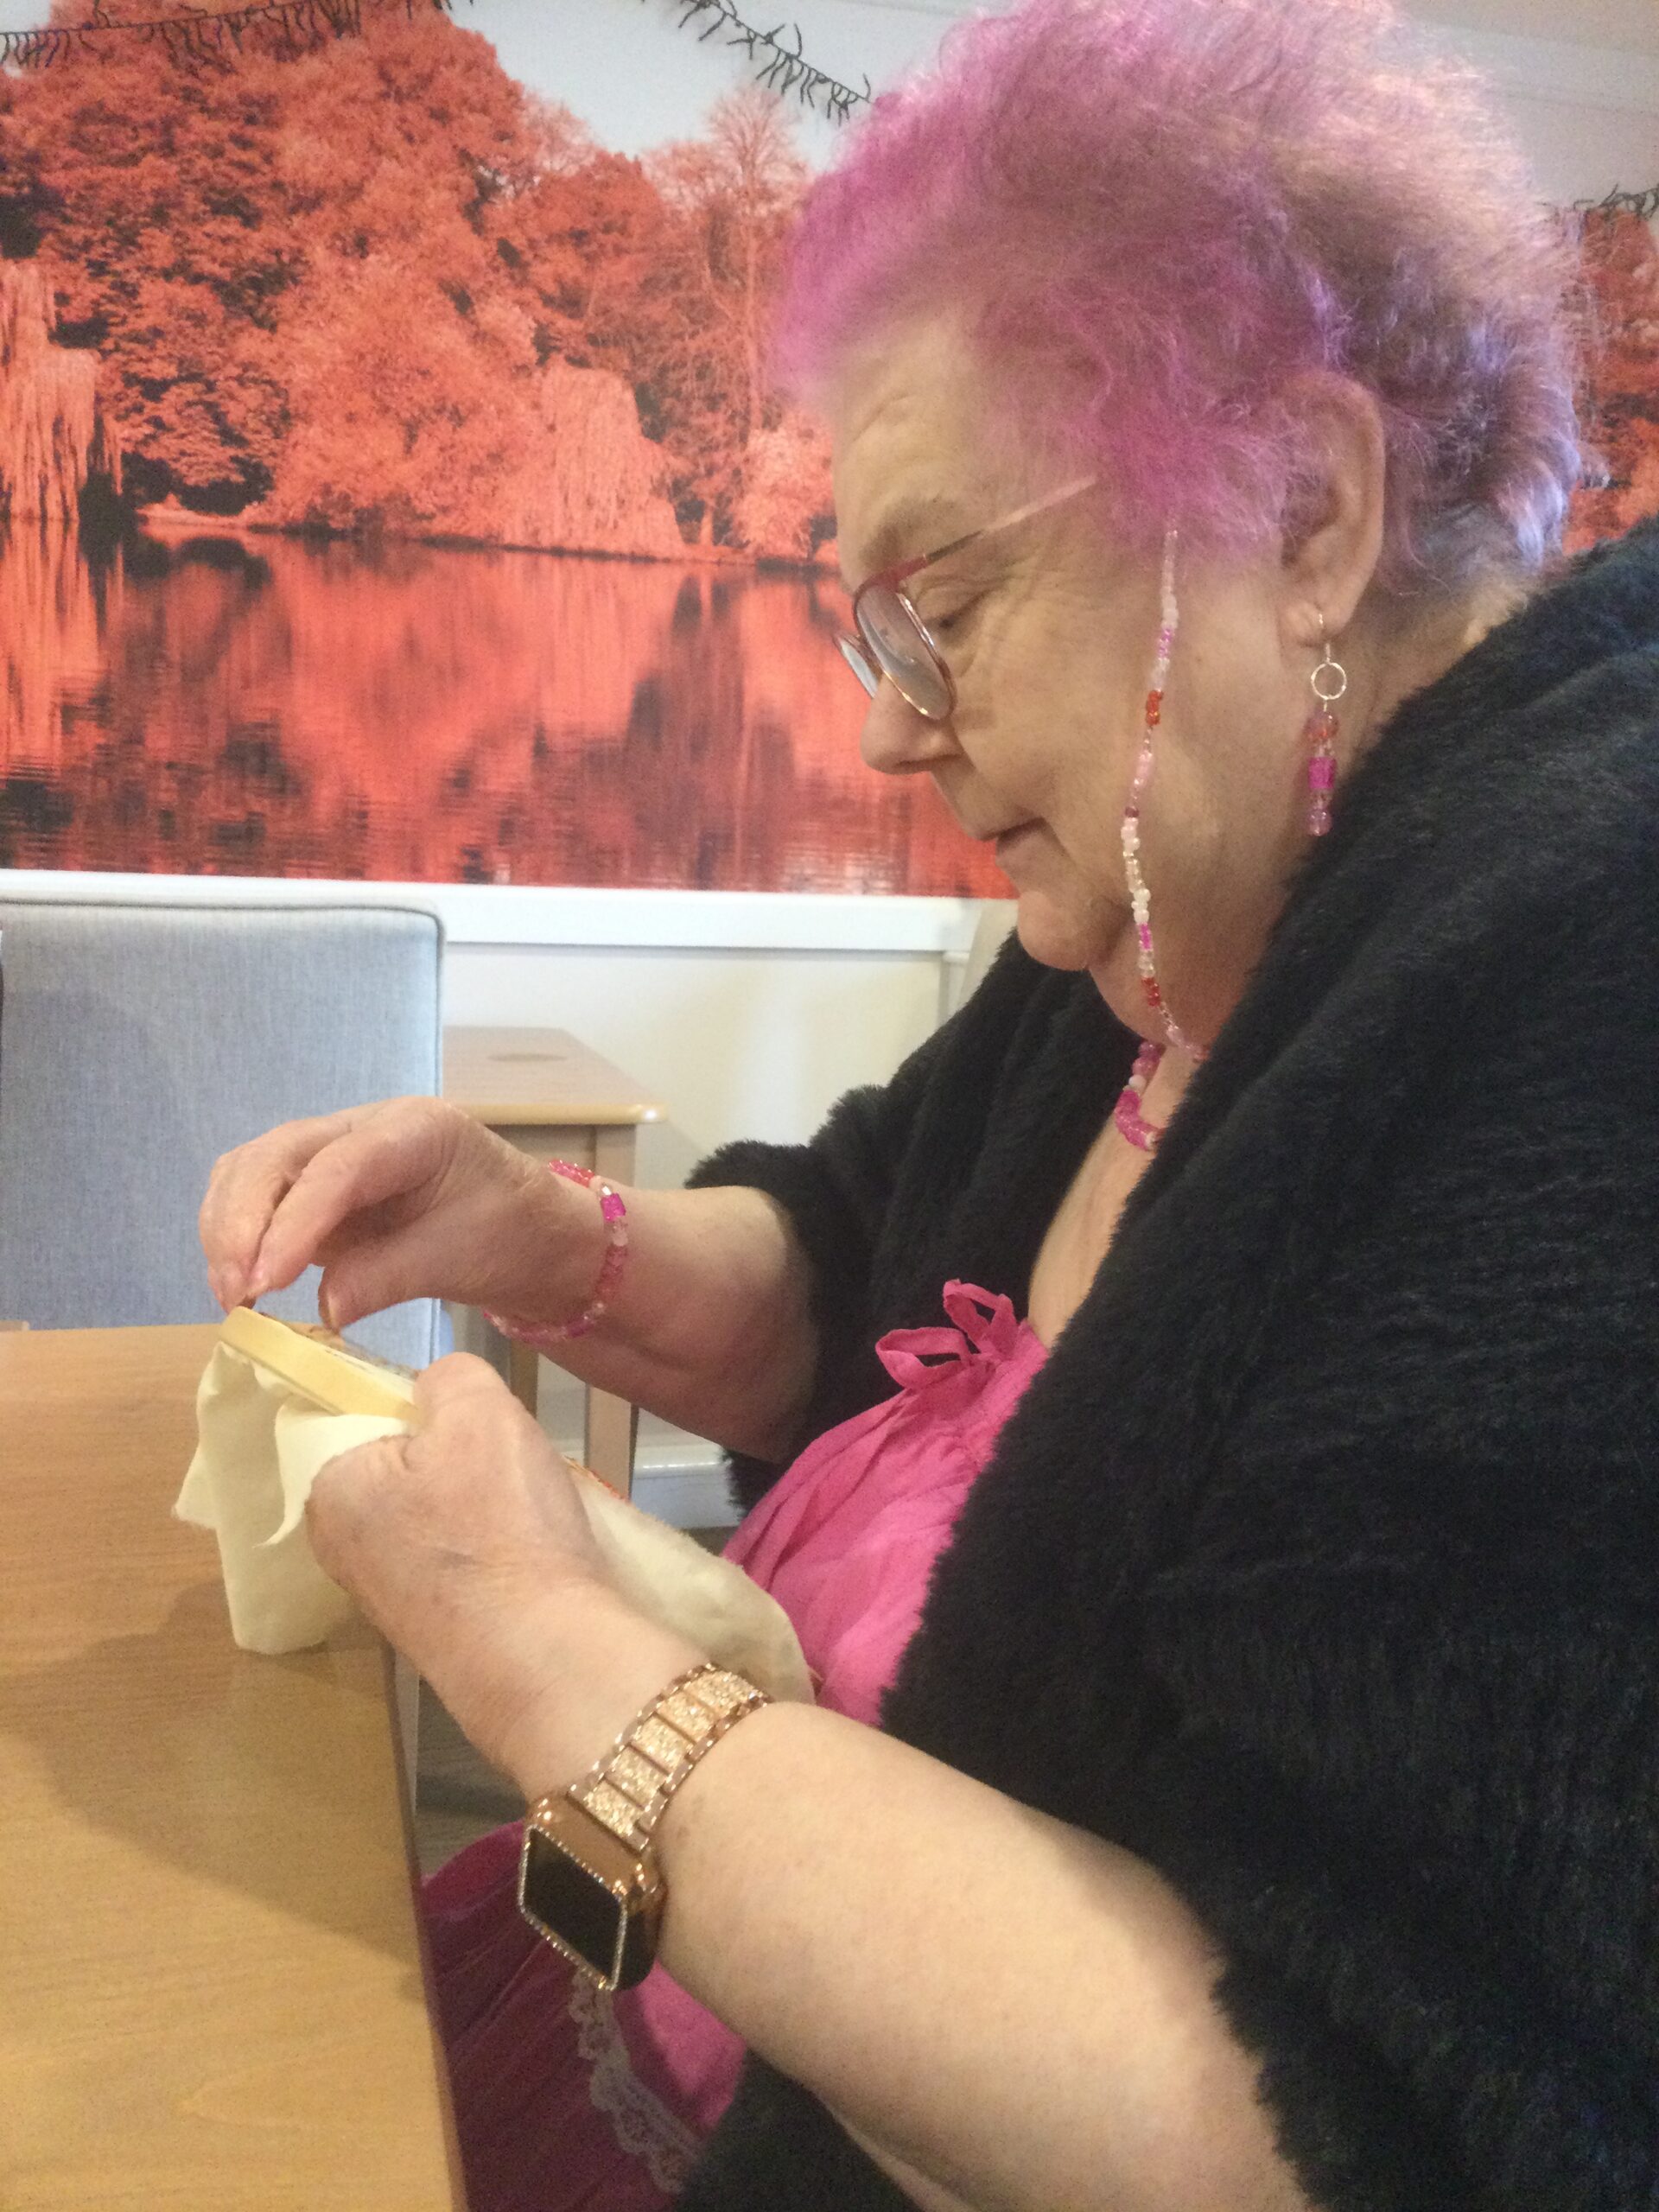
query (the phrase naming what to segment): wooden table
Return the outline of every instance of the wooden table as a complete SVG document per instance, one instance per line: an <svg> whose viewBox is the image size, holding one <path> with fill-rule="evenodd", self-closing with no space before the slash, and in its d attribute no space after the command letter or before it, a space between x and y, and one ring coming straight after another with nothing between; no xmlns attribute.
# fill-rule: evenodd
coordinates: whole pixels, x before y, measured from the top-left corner
<svg viewBox="0 0 1659 2212"><path fill-rule="evenodd" d="M169 1517L194 1441L193 1391L216 1332L196 1327L0 1334L0 2207L14 2212L447 2212L463 2205L442 2069L429 2018L384 1645L363 1630L284 1660L240 1653L231 1641L213 1537Z"/></svg>
<svg viewBox="0 0 1659 2212"><path fill-rule="evenodd" d="M539 1028L446 1027L443 1037L443 1096L537 1160L566 1158L609 1180L626 1184L635 1180L636 1135L640 1124L661 1120L664 1109L618 1070L566 1031ZM588 1465L626 1496L630 1489L636 1411L626 1401L591 1389L587 1394L585 1454ZM507 1373L515 1394L534 1412L537 1404L538 1358L533 1351L517 1344L506 1347Z"/></svg>

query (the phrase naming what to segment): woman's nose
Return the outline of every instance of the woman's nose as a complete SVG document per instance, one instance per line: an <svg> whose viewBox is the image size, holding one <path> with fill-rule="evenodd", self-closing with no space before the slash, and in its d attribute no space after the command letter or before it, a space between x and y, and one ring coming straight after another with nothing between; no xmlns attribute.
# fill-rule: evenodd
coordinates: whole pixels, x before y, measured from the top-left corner
<svg viewBox="0 0 1659 2212"><path fill-rule="evenodd" d="M884 677L873 696L861 732L861 752L866 765L880 772L897 775L925 772L943 760L953 756L957 749L949 722L931 721L910 705L890 678Z"/></svg>

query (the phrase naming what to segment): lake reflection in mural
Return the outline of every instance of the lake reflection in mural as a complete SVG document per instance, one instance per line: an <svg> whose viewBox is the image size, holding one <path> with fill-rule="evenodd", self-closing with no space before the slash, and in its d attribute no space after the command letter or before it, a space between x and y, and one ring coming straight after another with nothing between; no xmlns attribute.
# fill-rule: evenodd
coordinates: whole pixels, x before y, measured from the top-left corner
<svg viewBox="0 0 1659 2212"><path fill-rule="evenodd" d="M392 543L376 548L238 531L138 537L96 563L71 536L19 528L0 557L0 659L6 687L0 744L0 867L440 881L1007 895L990 857L957 833L926 779L883 779L860 762L856 739L864 702L835 650L845 597L830 579L736 568Z"/></svg>

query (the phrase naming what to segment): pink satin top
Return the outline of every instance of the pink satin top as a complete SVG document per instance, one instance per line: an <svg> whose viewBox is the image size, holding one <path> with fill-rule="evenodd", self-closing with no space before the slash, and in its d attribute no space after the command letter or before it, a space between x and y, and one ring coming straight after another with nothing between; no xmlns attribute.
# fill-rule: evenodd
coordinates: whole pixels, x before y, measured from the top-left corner
<svg viewBox="0 0 1659 2212"><path fill-rule="evenodd" d="M931 1573L973 1482L987 1463L999 1432L1045 1357L1045 1347L1005 1297L952 1280L942 1294L950 1325L891 1332L875 1348L899 1392L816 1440L745 1520L725 1551L779 1601L795 1625L822 1705L870 1725L918 1622ZM658 1968L639 1987L614 1999L614 2017L635 2074L660 2100L701 2129L711 2128L731 2097L742 2052L741 2041Z"/></svg>

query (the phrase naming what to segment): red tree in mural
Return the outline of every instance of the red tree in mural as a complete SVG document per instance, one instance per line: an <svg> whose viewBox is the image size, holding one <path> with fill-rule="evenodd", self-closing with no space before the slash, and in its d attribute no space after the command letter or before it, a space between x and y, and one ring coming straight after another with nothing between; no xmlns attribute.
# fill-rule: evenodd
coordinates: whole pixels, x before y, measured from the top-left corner
<svg viewBox="0 0 1659 2212"><path fill-rule="evenodd" d="M54 342L52 301L41 271L29 264L0 263L0 521L29 517L60 528L74 526L83 491L95 477L118 493L120 487L119 443L99 397L96 361Z"/></svg>
<svg viewBox="0 0 1659 2212"><path fill-rule="evenodd" d="M1574 501L1569 543L1577 548L1623 531L1641 517L1659 512L1659 238L1637 212L1630 207L1592 210L1583 219L1582 261L1588 297L1589 321L1584 411L1586 429L1599 476Z"/></svg>
<svg viewBox="0 0 1659 2212"><path fill-rule="evenodd" d="M141 497L179 488L219 509L238 506L268 484L285 423L275 343L276 303L300 267L300 245L282 212L273 179L281 111L270 81L272 66L251 56L245 68L175 69L157 49L134 43L18 83L3 124L8 167L31 180L38 198L41 258L56 292L62 337L102 358L110 401Z"/></svg>
<svg viewBox="0 0 1659 2212"><path fill-rule="evenodd" d="M782 104L753 88L720 104L705 138L672 149L652 170L600 151L570 111L532 97L505 73L486 41L429 10L372 14L368 35L287 59L258 48L182 62L156 43L111 44L9 87L0 118L0 216L51 276L65 340L101 357L137 497L303 526L653 554L679 550L671 500L687 537L740 550L804 556L827 529L823 460L798 426L784 436L763 385L762 331L781 238L805 180ZM798 456L808 473L791 510L781 467Z"/></svg>
<svg viewBox="0 0 1659 2212"><path fill-rule="evenodd" d="M664 220L662 203L639 162L590 147L582 127L568 110L536 102L531 122L540 141L529 174L512 188L493 192L481 212L481 228L496 257L518 283L532 313L538 359L557 354L581 366L604 366L625 372L638 354L649 321L644 296L661 244Z"/></svg>

